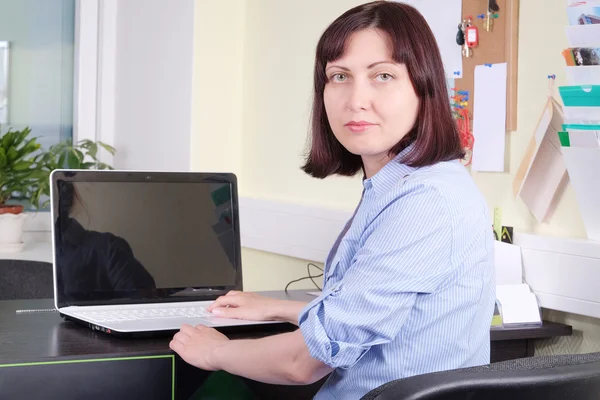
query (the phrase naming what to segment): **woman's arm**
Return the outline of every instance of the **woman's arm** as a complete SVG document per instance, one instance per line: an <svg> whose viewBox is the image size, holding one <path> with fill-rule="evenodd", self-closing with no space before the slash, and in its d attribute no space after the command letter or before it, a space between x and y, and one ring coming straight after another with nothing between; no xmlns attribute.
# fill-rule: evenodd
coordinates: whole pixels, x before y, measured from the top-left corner
<svg viewBox="0 0 600 400"><path fill-rule="evenodd" d="M300 330L292 332L254 340L232 340L217 348L212 353L212 360L218 368L239 376L271 384L302 385L314 383L331 372L332 368L311 357Z"/></svg>
<svg viewBox="0 0 600 400"><path fill-rule="evenodd" d="M303 308L309 303L305 302L286 300L279 300L278 306L275 310L275 312L272 318L279 321L285 321L298 326L298 316Z"/></svg>
<svg viewBox="0 0 600 400"><path fill-rule="evenodd" d="M281 334L258 339L240 340L230 340L215 329L202 326L193 327L185 324L174 337L170 344L171 348L190 364L207 371L223 370L235 375L270 384L300 385L313 383L330 373L332 369L323 363L311 357L300 329L294 332Z"/></svg>
<svg viewBox="0 0 600 400"><path fill-rule="evenodd" d="M254 293L235 291L231 291L227 295L219 297L207 310L220 317L250 320L258 320L262 321L269 320L283 321L288 322L297 326L299 313L307 304L306 302L286 300L281 300L263 296Z"/></svg>

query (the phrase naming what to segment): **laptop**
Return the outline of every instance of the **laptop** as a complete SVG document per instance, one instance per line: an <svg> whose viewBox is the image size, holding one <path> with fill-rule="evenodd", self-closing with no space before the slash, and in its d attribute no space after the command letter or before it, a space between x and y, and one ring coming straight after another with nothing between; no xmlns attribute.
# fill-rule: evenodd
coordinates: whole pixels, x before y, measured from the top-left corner
<svg viewBox="0 0 600 400"><path fill-rule="evenodd" d="M51 175L51 189L54 292L55 308L64 319L80 323L94 330L119 336L175 332L184 324L201 324L216 328L239 327L280 323L276 321L251 321L221 318L205 310L216 298L232 290L243 290L236 175L227 173L117 171L111 170L54 170Z"/></svg>

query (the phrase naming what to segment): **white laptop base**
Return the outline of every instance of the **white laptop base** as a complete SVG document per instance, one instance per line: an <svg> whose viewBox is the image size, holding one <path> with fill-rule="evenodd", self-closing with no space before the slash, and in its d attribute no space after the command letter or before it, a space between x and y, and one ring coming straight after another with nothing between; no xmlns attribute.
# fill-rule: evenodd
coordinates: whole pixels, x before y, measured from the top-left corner
<svg viewBox="0 0 600 400"><path fill-rule="evenodd" d="M213 301L148 304L94 306L90 307L71 306L59 309L60 313L84 322L88 323L92 329L108 333L136 333L142 331L150 332L179 330L183 324L195 326L199 324L216 328L221 327L238 326L276 323L280 321L255 321L224 318L215 315L205 310Z"/></svg>

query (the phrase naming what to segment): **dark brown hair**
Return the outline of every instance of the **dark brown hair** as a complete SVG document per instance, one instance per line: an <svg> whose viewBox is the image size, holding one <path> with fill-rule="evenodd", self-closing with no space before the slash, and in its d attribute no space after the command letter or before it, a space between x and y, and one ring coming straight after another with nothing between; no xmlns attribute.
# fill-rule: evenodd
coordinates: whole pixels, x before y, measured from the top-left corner
<svg viewBox="0 0 600 400"><path fill-rule="evenodd" d="M457 126L452 116L444 69L439 49L432 31L423 16L414 8L408 5L395 2L380 0L361 5L347 11L338 18L324 31L317 45L314 72L314 95L311 120L311 144L303 170L314 177L323 178L333 174L352 176L362 169L362 161L360 156L351 153L342 146L335 137L329 124L325 109L323 96L327 79L325 68L328 62L334 61L342 57L348 40L353 33L365 29L376 29L387 34L390 41L394 61L405 64L415 91L420 101L420 107L415 124L405 137L390 150L391 156L395 156L414 141L414 145L402 162L414 167L427 166L438 162L464 158L465 153L462 148Z"/></svg>

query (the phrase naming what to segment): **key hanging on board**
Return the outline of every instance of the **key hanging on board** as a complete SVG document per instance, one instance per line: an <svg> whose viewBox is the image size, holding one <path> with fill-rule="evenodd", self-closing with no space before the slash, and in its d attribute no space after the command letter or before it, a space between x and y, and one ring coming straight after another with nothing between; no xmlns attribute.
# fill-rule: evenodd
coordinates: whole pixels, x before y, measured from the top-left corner
<svg viewBox="0 0 600 400"><path fill-rule="evenodd" d="M498 18L499 14L498 16L499 7L497 3L497 0L488 0L488 4L486 12L484 24L484 29L488 32L492 32L493 28L494 19Z"/></svg>

